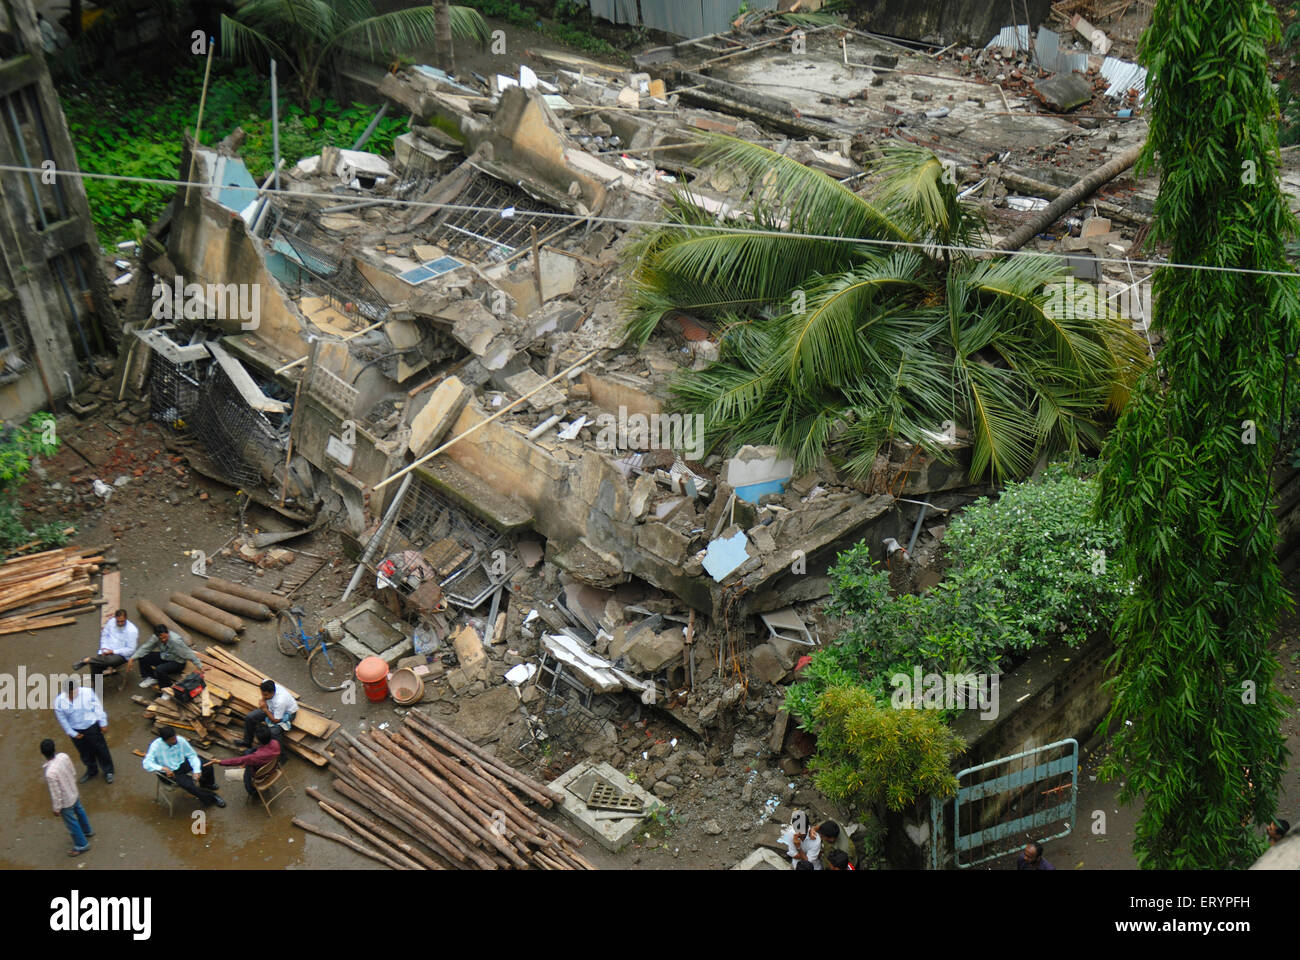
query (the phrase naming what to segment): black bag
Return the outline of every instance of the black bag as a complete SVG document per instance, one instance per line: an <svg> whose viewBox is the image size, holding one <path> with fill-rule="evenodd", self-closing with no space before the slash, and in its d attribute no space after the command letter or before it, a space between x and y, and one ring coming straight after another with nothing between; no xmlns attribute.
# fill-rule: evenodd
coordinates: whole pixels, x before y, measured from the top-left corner
<svg viewBox="0 0 1300 960"><path fill-rule="evenodd" d="M178 700L182 702L189 702L197 700L205 690L205 683L201 675L195 673L185 677L172 687Z"/></svg>

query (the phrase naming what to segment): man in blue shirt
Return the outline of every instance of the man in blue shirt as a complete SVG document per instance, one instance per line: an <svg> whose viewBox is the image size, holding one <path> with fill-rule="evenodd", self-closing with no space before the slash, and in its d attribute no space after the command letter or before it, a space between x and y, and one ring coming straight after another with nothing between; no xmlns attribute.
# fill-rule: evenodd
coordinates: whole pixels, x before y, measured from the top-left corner
<svg viewBox="0 0 1300 960"><path fill-rule="evenodd" d="M1038 842L1030 841L1017 859L1017 870L1055 870L1054 866L1044 858L1042 844Z"/></svg>
<svg viewBox="0 0 1300 960"><path fill-rule="evenodd" d="M114 778L114 763L103 733L108 724L107 716L97 696L91 688L80 686L79 681L70 677L65 684L64 690L56 698L54 708L55 717L66 734L71 738L87 770L78 782L84 783L98 775L99 766L103 765L106 783L112 783Z"/></svg>
<svg viewBox="0 0 1300 960"><path fill-rule="evenodd" d="M179 736L171 726L162 726L159 730L159 737L152 742L143 761L144 769L157 774L163 781L177 786L196 797L205 807L213 804L223 809L227 803L214 792L215 778L212 767L203 767L197 753L185 738ZM194 776L200 776L200 781L196 785Z"/></svg>

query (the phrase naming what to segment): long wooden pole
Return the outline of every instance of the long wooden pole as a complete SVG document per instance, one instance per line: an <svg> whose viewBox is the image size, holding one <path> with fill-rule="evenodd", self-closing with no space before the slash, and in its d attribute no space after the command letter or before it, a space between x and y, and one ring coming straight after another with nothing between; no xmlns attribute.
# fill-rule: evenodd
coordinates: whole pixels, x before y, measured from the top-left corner
<svg viewBox="0 0 1300 960"><path fill-rule="evenodd" d="M556 374L528 393L503 407L500 411L482 420L397 472L376 484L374 489L378 490L405 475L484 426L498 419L515 407L529 399L556 381L565 377L591 360L600 351L596 348L566 369Z"/></svg>
<svg viewBox="0 0 1300 960"><path fill-rule="evenodd" d="M190 165L187 173L186 204L189 202L195 164L200 143L201 127L208 89L212 59L212 55L215 45L211 42L212 38L208 38L208 52L202 91L195 131L194 146L191 152Z"/></svg>

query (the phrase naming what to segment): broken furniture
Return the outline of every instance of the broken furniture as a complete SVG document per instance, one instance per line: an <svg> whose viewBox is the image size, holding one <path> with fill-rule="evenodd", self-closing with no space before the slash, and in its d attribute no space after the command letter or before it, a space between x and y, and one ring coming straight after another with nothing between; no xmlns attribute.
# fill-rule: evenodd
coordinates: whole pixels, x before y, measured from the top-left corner
<svg viewBox="0 0 1300 960"><path fill-rule="evenodd" d="M791 606L773 612L760 614L760 618L767 627L770 639L780 639L804 645L815 646L816 642L805 624Z"/></svg>

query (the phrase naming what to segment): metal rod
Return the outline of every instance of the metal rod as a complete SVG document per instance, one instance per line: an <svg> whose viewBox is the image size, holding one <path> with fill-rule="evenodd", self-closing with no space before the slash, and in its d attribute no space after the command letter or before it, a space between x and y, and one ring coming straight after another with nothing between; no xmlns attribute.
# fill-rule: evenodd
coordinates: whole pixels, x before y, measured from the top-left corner
<svg viewBox="0 0 1300 960"><path fill-rule="evenodd" d="M905 552L910 557L928 510L928 504L922 504L908 544Z"/></svg>
<svg viewBox="0 0 1300 960"><path fill-rule="evenodd" d="M362 146L366 143L386 113L389 105L386 101L351 148L354 151L360 150Z"/></svg>
<svg viewBox="0 0 1300 960"><path fill-rule="evenodd" d="M270 62L271 110L273 145L273 167L275 186L275 190L279 192L281 185L279 171L280 152L278 122L278 90L277 81L276 62L273 57Z"/></svg>
<svg viewBox="0 0 1300 960"><path fill-rule="evenodd" d="M531 243L534 265L534 282L539 303L539 308L545 305L545 299L542 284L540 254L536 225L530 225Z"/></svg>
<svg viewBox="0 0 1300 960"><path fill-rule="evenodd" d="M371 539L345 591L340 599L340 603L345 602L358 583L363 571L373 559L385 534L395 518L398 509L409 486L411 477L407 475L385 513L384 517L379 528Z"/></svg>

